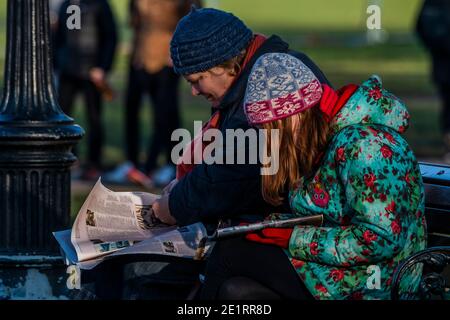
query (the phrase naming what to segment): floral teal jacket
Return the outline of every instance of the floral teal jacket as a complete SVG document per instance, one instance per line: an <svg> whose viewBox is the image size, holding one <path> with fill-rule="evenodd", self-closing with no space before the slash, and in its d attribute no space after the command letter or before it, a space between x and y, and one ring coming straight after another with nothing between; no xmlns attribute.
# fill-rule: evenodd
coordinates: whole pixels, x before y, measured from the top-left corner
<svg viewBox="0 0 450 320"><path fill-rule="evenodd" d="M333 137L318 169L312 176L301 179L297 189L290 192L290 203L294 214L302 216L323 214L325 221L322 227L298 226L294 229L287 252L295 269L315 299L389 299L393 272L400 261L426 247L426 225L424 217L424 193L423 184L417 161L411 149L401 135L408 127L409 113L401 101L381 87L381 80L375 75L360 86L332 121ZM416 290L422 271L419 267L414 270L401 288L405 290Z"/></svg>

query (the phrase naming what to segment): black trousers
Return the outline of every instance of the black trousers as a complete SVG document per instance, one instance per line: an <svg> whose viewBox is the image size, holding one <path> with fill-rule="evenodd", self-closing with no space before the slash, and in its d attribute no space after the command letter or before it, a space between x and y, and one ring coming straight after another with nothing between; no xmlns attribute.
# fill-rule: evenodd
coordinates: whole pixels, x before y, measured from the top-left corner
<svg viewBox="0 0 450 320"><path fill-rule="evenodd" d="M178 95L179 76L175 74L172 68L166 67L157 73L151 74L142 69L137 69L131 66L129 70L129 77L126 98L126 108L125 112L126 124L126 136L127 158L136 165L138 165L138 157L140 142L140 129L138 116L143 96L146 92L150 95L153 107L153 128L152 136L149 142L147 153L147 157L144 170L148 173L156 168L158 157L161 152L165 152L168 163L170 160L171 151L175 143L171 141L171 135L174 130L180 127L180 121Z"/></svg>
<svg viewBox="0 0 450 320"><path fill-rule="evenodd" d="M444 134L446 133L450 133L450 84L440 84L439 86L439 90L442 102L442 119L441 117L442 124L441 124Z"/></svg>
<svg viewBox="0 0 450 320"><path fill-rule="evenodd" d="M225 300L278 299L308 300L313 298L297 274L283 250L279 247L272 245L267 245L249 241L244 238L232 238L217 242L207 262L204 285L199 298L206 300L215 299Z"/></svg>
<svg viewBox="0 0 450 320"><path fill-rule="evenodd" d="M71 116L75 99L78 93L82 93L84 97L87 110L87 118L88 160L89 164L99 168L101 167L101 155L104 138L103 127L101 117L102 103L101 94L95 86L90 80L80 78L68 75L62 74L59 80L58 93L60 105L64 113Z"/></svg>

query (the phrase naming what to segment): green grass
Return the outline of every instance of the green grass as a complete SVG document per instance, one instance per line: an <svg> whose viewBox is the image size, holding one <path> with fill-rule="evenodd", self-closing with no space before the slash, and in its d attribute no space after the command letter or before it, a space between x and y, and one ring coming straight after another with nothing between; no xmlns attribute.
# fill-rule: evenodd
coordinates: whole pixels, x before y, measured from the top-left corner
<svg viewBox="0 0 450 320"><path fill-rule="evenodd" d="M294 29L302 32L309 30L330 32L331 31L340 31L365 32L367 16L366 10L369 3L376 3L376 1L356 0L341 0L337 1L323 0L282 0L277 2L272 0L204 0L205 6L214 6L218 3L220 9L231 12L238 16L253 28L269 30L276 29ZM381 4L382 27L389 32L406 32L412 28L420 5L421 0L383 0ZM128 1L122 0L111 0L116 16L122 23L126 21L127 5Z"/></svg>
<svg viewBox="0 0 450 320"><path fill-rule="evenodd" d="M369 3L376 3L376 1L356 0L341 0L337 1L323 0L284 0L280 1L266 0L219 0L220 8L234 13L253 27L265 29L298 29L301 33L305 30L326 31L342 31L365 32L367 16L366 10ZM390 32L404 32L411 29L419 8L420 0L383 0L381 7L382 27Z"/></svg>

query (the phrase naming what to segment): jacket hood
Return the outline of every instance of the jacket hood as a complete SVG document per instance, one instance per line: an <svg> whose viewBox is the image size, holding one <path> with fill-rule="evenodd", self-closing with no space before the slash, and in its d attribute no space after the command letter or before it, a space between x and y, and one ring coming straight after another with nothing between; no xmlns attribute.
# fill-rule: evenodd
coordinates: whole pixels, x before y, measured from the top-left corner
<svg viewBox="0 0 450 320"><path fill-rule="evenodd" d="M335 133L350 125L361 124L370 124L383 125L393 129L400 133L405 132L409 125L410 115L404 103L399 98L382 88L382 82L379 76L373 75L361 85L349 99L331 122L332 129Z"/></svg>

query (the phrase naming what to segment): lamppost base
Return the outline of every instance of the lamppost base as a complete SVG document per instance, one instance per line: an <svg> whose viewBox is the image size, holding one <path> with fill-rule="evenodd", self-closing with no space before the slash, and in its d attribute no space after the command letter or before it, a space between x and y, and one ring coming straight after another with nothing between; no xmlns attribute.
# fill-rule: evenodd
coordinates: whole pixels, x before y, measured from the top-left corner
<svg viewBox="0 0 450 320"><path fill-rule="evenodd" d="M68 289L67 284L68 276L66 272L67 268L64 263L63 259L59 256L40 256L36 255L32 256L16 256L9 255L5 256L0 256L0 300L69 300L71 296L71 290Z"/></svg>

